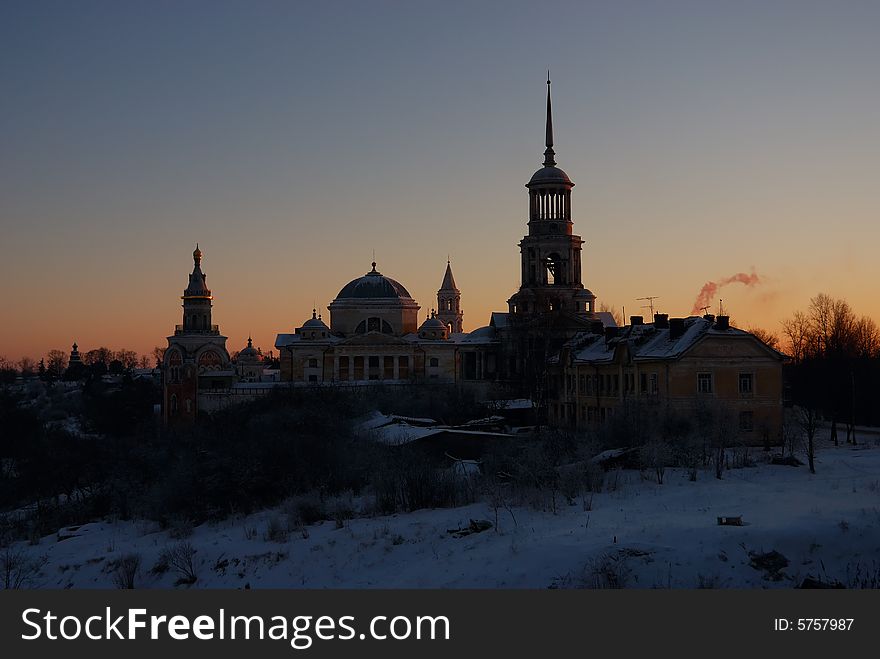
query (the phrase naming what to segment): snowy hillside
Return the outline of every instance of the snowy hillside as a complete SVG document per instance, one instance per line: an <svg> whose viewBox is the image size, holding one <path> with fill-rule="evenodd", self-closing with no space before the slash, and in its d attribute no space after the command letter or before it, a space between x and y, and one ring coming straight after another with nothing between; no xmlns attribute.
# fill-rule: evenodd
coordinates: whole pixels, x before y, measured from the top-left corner
<svg viewBox="0 0 880 659"><path fill-rule="evenodd" d="M498 511L499 527L455 537L449 530L466 529L472 520L495 520L495 513L486 503L383 517L355 518L341 523L325 522L289 531L277 527L286 517L281 510L196 527L188 537L175 539L147 522L92 523L71 531L68 539L46 536L35 547L19 542L13 551L46 561L31 585L52 588L113 588L121 557L139 554L139 564L130 568L136 587L256 588L277 587L437 587L444 588L651 587L786 588L799 584L807 576L851 585L876 586L880 565L880 451L872 436L864 436L859 448L824 446L818 455L816 476L806 468L767 464L727 471L719 481L707 470L691 483L683 470L669 470L664 486L641 478L638 471L610 472L604 490L559 508L557 514L521 507ZM169 548L190 548L195 583L168 559ZM719 526L718 516L742 516L743 526Z"/></svg>

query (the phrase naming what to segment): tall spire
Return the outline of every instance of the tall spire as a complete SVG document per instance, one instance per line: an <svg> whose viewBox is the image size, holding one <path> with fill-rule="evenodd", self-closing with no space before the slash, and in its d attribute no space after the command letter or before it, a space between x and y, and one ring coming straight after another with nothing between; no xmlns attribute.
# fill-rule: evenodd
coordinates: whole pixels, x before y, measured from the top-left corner
<svg viewBox="0 0 880 659"><path fill-rule="evenodd" d="M451 268L451 263L448 259L447 266L442 282L440 290L443 291L458 291L453 275Z"/></svg>
<svg viewBox="0 0 880 659"><path fill-rule="evenodd" d="M546 133L545 144L547 148L544 153L545 158L543 165L546 167L551 167L556 165L555 157L555 153L553 149L553 132L552 119L551 96L551 88L550 73L548 69L547 90L546 128Z"/></svg>

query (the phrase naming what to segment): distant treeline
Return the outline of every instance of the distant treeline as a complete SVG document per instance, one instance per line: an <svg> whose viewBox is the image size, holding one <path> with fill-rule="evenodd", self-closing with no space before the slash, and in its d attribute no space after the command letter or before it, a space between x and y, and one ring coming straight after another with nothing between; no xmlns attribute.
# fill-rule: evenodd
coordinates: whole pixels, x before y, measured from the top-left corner
<svg viewBox="0 0 880 659"><path fill-rule="evenodd" d="M880 425L880 330L874 320L866 316L858 316L846 301L821 294L812 298L806 311L798 311L783 323L784 347L792 362L785 367L790 399L796 405L815 410L831 423L835 440L838 424L845 425L849 431L855 425Z"/></svg>

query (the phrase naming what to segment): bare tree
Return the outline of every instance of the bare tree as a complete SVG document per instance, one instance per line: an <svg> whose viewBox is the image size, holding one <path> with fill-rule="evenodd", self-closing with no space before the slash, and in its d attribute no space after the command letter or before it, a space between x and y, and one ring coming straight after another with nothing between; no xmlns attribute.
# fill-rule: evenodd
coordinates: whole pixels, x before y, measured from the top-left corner
<svg viewBox="0 0 880 659"><path fill-rule="evenodd" d="M614 305L611 305L603 301L599 305L598 311L602 312L606 312L610 314L614 319L617 325L621 327L625 325L627 319L624 318L622 312L618 311Z"/></svg>
<svg viewBox="0 0 880 659"><path fill-rule="evenodd" d="M85 364L89 366L97 364L102 364L107 367L113 359L113 351L106 347L103 346L96 349L90 350L82 355L82 359Z"/></svg>
<svg viewBox="0 0 880 659"><path fill-rule="evenodd" d="M118 589L134 589L136 579L141 563L141 555L134 553L123 556L118 560L115 566L112 577L114 583Z"/></svg>
<svg viewBox="0 0 880 659"><path fill-rule="evenodd" d="M854 344L856 356L864 358L872 358L877 357L880 352L880 329L872 318L867 316L863 316L854 323L853 329L854 339Z"/></svg>
<svg viewBox="0 0 880 659"><path fill-rule="evenodd" d="M768 346L774 349L778 349L780 341L777 335L765 329L757 327L749 327L747 331Z"/></svg>
<svg viewBox="0 0 880 659"><path fill-rule="evenodd" d="M18 369L22 377L31 377L37 372L37 363L33 358L25 356L18 361Z"/></svg>
<svg viewBox="0 0 880 659"><path fill-rule="evenodd" d="M114 354L114 358L122 363L123 368L126 370L130 370L137 367L138 359L136 352L128 349L122 348Z"/></svg>
<svg viewBox="0 0 880 659"><path fill-rule="evenodd" d="M61 350L56 349L48 351L46 361L47 375L52 378L60 378L63 374L67 366L67 353Z"/></svg>
<svg viewBox="0 0 880 659"><path fill-rule="evenodd" d="M0 577L3 581L3 587L7 590L16 590L37 585L36 581L47 560L45 556L33 557L23 548L16 549L11 546L6 546L0 553Z"/></svg>
<svg viewBox="0 0 880 659"><path fill-rule="evenodd" d="M816 410L813 406L807 405L799 409L798 414L798 421L805 444L805 449L808 461L810 472L815 475L815 438L818 428L818 415Z"/></svg>
<svg viewBox="0 0 880 659"><path fill-rule="evenodd" d="M155 361L156 366L160 366L164 360L164 356L166 348L155 346L151 353Z"/></svg>
<svg viewBox="0 0 880 659"><path fill-rule="evenodd" d="M785 320L782 324L782 331L787 340L787 353L796 364L801 362L806 354L810 340L810 325L809 318L802 311L796 311L791 318Z"/></svg>

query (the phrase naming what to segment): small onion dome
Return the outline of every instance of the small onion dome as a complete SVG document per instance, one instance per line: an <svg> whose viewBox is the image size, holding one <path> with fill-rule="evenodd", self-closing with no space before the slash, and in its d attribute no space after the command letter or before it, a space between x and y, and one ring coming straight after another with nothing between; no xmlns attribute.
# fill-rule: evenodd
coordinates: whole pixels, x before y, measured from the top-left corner
<svg viewBox="0 0 880 659"><path fill-rule="evenodd" d="M202 253L198 246L198 242L193 254L194 261L200 261L202 257Z"/></svg>
<svg viewBox="0 0 880 659"><path fill-rule="evenodd" d="M306 338L312 339L325 338L329 335L330 329L323 321L321 317L316 313L316 309L313 309L312 317L305 322L301 328L301 334Z"/></svg>
<svg viewBox="0 0 880 659"><path fill-rule="evenodd" d="M443 322L436 318L433 309L430 317L423 322L418 331L419 337L423 339L435 340L448 338L448 328Z"/></svg>
<svg viewBox="0 0 880 659"><path fill-rule="evenodd" d="M242 350L238 353L238 361L260 361L260 355L258 350L253 347L251 336L248 339L247 347Z"/></svg>

